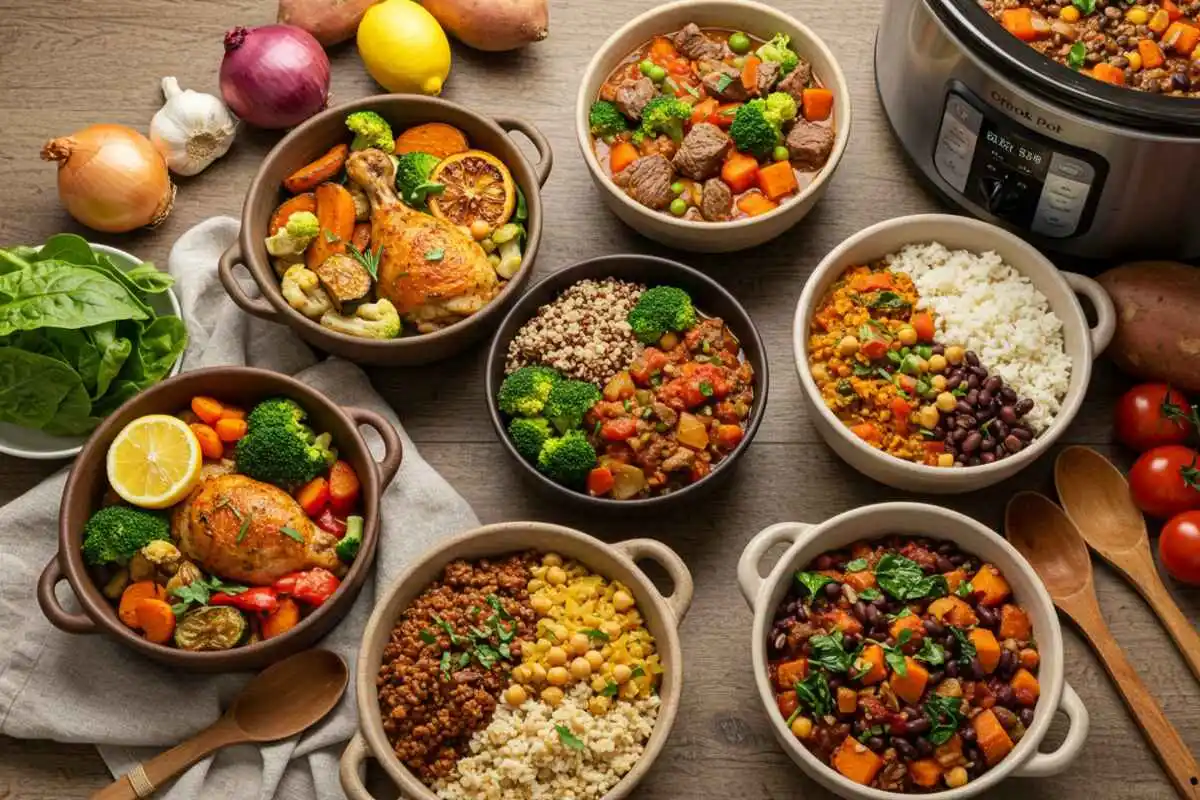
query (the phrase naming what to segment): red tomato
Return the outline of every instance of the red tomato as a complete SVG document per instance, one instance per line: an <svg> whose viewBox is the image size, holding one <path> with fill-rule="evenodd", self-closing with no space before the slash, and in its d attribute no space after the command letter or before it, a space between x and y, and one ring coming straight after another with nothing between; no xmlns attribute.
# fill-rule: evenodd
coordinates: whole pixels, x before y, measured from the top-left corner
<svg viewBox="0 0 1200 800"><path fill-rule="evenodd" d="M862 351L870 360L878 360L882 358L886 355L888 348L887 343L880 339L873 338L867 340L862 346Z"/></svg>
<svg viewBox="0 0 1200 800"><path fill-rule="evenodd" d="M603 423L600 432L601 437L607 441L624 441L632 437L636 434L636 420L628 418L610 420Z"/></svg>
<svg viewBox="0 0 1200 800"><path fill-rule="evenodd" d="M1152 383L1134 386L1117 401L1114 422L1116 439L1133 450L1143 452L1163 445L1182 444L1192 432L1192 408L1183 394L1162 383Z"/></svg>
<svg viewBox="0 0 1200 800"><path fill-rule="evenodd" d="M1150 450L1138 458L1129 474L1130 485L1135 503L1145 513L1151 516L1165 519L1188 510L1200 508L1200 469L1196 468L1200 454L1189 448L1177 445L1168 445Z"/></svg>
<svg viewBox="0 0 1200 800"><path fill-rule="evenodd" d="M1188 511L1174 517L1163 527L1159 541L1159 555L1164 567L1171 576L1182 582L1200 586L1200 511Z"/></svg>

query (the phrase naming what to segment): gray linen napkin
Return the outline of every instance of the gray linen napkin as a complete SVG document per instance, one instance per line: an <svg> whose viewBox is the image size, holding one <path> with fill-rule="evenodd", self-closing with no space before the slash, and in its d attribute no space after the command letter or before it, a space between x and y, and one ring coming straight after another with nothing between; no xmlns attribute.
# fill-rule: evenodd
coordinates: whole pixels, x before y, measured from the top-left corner
<svg viewBox="0 0 1200 800"><path fill-rule="evenodd" d="M49 625L34 600L37 576L55 552L59 503L66 473L65 469L0 510L0 733L15 737L94 743L115 776L212 723L248 678L244 675L203 676L180 673L146 660L104 636L68 635ZM382 531L374 572L349 614L319 646L341 653L353 670L362 631L377 596L406 564L442 537L479 524L466 502L418 454L391 411L358 368L337 358L321 362L288 329L254 319L234 308L216 277L217 258L237 236L237 221L215 217L186 232L173 247L168 262L192 337L183 369L228 364L257 366L295 375L341 404L364 406L382 413L401 432L405 447L403 465L381 503ZM268 746L230 748L196 765L159 796L171 800L240 800L272 798L334 800L344 798L337 776L337 758L356 727L353 683L332 715L302 736ZM65 583L59 594L68 610L79 610ZM367 438L377 456L382 454L377 434Z"/></svg>

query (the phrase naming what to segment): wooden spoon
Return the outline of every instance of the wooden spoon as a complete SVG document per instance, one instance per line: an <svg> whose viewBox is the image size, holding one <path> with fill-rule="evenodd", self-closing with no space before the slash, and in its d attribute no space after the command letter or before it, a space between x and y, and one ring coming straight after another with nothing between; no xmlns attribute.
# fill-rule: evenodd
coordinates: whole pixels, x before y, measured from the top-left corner
<svg viewBox="0 0 1200 800"><path fill-rule="evenodd" d="M1065 449L1057 458L1055 466L1056 487L1061 504L1090 547L1129 581L1149 604L1160 619L1186 660L1193 674L1200 680L1200 634L1178 607L1165 587L1155 564L1143 515L1133 502L1129 486L1122 472L1100 453L1085 447L1074 446Z"/></svg>
<svg viewBox="0 0 1200 800"><path fill-rule="evenodd" d="M1021 492L1011 499L1006 510L1006 536L1038 573L1059 610L1077 625L1098 656L1181 798L1196 800L1200 797L1200 767L1186 745L1150 693L1105 624L1095 594L1090 556L1082 536L1066 514L1049 499L1037 493Z"/></svg>
<svg viewBox="0 0 1200 800"><path fill-rule="evenodd" d="M250 681L219 720L189 740L139 765L110 785L92 795L92 800L136 800L148 797L166 782L219 748L250 742L266 742L284 739L299 733L317 722L332 710L343 694L348 682L348 670L340 656L330 651L316 649L305 651L273 664Z"/></svg>

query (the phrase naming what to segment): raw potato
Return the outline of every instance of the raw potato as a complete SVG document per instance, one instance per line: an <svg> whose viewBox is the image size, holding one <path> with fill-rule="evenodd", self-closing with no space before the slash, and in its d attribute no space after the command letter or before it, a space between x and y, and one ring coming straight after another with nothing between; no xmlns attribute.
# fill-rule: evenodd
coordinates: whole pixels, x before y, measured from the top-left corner
<svg viewBox="0 0 1200 800"><path fill-rule="evenodd" d="M495 52L513 50L544 39L548 36L548 13L547 0L423 0L422 4L438 21L446 31L465 44L478 50Z"/></svg>
<svg viewBox="0 0 1200 800"><path fill-rule="evenodd" d="M1115 303L1117 320L1115 337L1106 352L1123 371L1138 378L1167 382L1176 388L1187 391L1200 391L1200 319L1195 312L1200 306L1200 270L1177 262L1138 262L1115 267L1097 278Z"/></svg>
<svg viewBox="0 0 1200 800"><path fill-rule="evenodd" d="M354 37L365 11L380 0L280 0L277 19L281 23L294 25L305 30L314 36L323 47L329 47Z"/></svg>

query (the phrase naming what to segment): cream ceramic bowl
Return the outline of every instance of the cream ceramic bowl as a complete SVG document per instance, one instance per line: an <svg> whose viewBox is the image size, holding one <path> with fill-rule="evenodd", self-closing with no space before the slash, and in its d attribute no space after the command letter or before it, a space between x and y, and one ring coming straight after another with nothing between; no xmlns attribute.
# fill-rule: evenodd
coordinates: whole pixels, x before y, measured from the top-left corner
<svg viewBox="0 0 1200 800"><path fill-rule="evenodd" d="M1091 376L1093 360L1110 344L1115 328L1115 311L1111 300L1098 282L1078 274L1062 272L1032 246L1003 229L975 219L950 215L917 215L886 220L851 236L826 256L808 278L798 304L793 323L793 351L802 389L818 432L841 458L865 475L890 486L904 490L940 494L964 493L987 487L1013 476L1046 452L1072 422L1083 401ZM1063 321L1065 350L1072 363L1070 382L1059 413L1049 428L1021 452L991 464L962 468L942 468L909 462L872 448L853 434L825 404L808 367L808 334L815 309L831 286L849 266L869 264L910 244L938 242L951 249L963 249L977 253L995 251L1045 295L1053 312ZM1086 296L1096 311L1097 324L1090 328L1076 293Z"/></svg>
<svg viewBox="0 0 1200 800"><path fill-rule="evenodd" d="M789 522L765 528L748 543L738 562L739 589L753 612L751 647L755 685L775 736L792 760L819 784L841 797L856 800L891 800L911 796L867 787L849 780L822 762L798 741L779 714L768 672L766 640L776 610L783 599L793 575L823 553L862 540L871 540L894 534L921 535L956 543L962 550L997 566L1013 589L1013 595L1030 616L1041 660L1038 672L1040 694L1033 723L1006 759L963 787L926 794L944 800L964 800L988 790L1010 776L1045 777L1065 771L1083 748L1089 728L1089 714L1077 694L1064 680L1062 634L1053 603L1036 573L1009 543L990 529L963 515L932 505L913 503L888 503L862 507L842 514L817 525ZM1042 754L1037 750L1058 710L1065 712L1070 723L1066 738L1055 752ZM788 547L765 579L760 575L759 564L766 552L780 543Z"/></svg>
<svg viewBox="0 0 1200 800"><path fill-rule="evenodd" d="M484 526L451 538L430 550L394 581L375 608L367 624L356 667L355 697L360 727L341 757L340 776L342 787L351 800L373 800L362 780L362 764L368 756L374 757L408 800L437 800L437 796L396 758L383 728L375 681L392 630L402 611L439 576L446 564L457 559L474 559L530 550L556 553L579 562L605 578L618 580L630 588L649 632L654 636L665 672L659 690L661 704L654 730L638 763L600 800L619 800L630 796L664 748L679 708L682 678L682 653L678 630L693 597L693 582L685 563L671 550L655 540L635 539L610 545L573 529L537 522L512 522ZM664 597L634 562L645 560L654 562L666 572L673 584L672 594Z"/></svg>
<svg viewBox="0 0 1200 800"><path fill-rule="evenodd" d="M627 23L602 44L588 66L579 89L576 108L577 141L592 178L605 203L622 221L647 237L668 246L690 251L715 253L736 251L756 246L775 238L802 220L823 195L844 154L851 130L851 99L845 76L829 48L804 23L767 5L747 0L682 0L657 6ZM606 78L629 54L655 36L679 30L690 21L704 27L740 30L760 38L770 38L776 31L790 35L793 49L812 64L815 76L834 93L834 127L836 138L830 158L815 180L796 197L791 198L770 213L755 217L720 223L685 220L641 206L613 183L595 156L589 131L588 112Z"/></svg>

